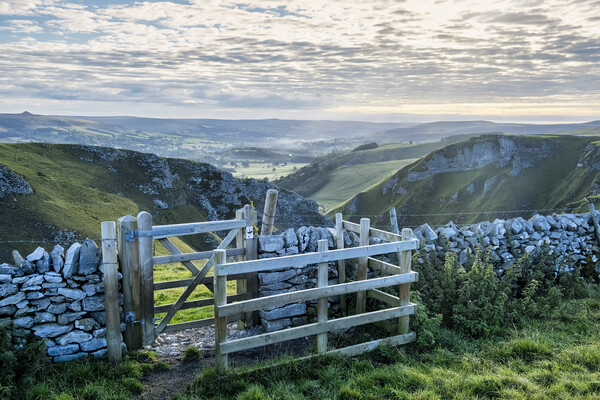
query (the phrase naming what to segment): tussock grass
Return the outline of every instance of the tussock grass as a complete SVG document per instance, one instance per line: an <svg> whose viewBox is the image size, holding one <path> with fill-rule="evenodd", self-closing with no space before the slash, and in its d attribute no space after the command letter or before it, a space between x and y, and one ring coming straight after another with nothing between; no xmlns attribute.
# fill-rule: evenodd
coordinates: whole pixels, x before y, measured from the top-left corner
<svg viewBox="0 0 600 400"><path fill-rule="evenodd" d="M176 396L176 400L201 399L447 399L566 399L570 398L595 399L600 396L600 331L591 331L584 335L576 333L576 328L562 322L558 313L545 319L525 321L522 328L507 328L501 335L485 339L469 339L442 328L436 346L427 350L411 345L400 348L384 347L364 356L352 358L325 356L299 361L287 359L252 367L235 368L219 376L214 369L204 370L185 391ZM573 319L584 318L597 327L600 322L599 301L594 299L565 301L563 309L578 310Z"/></svg>

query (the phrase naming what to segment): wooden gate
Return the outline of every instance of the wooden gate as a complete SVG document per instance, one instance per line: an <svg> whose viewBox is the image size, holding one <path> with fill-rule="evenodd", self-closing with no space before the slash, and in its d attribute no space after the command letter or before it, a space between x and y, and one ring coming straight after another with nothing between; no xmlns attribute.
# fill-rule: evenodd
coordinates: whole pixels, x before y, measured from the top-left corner
<svg viewBox="0 0 600 400"><path fill-rule="evenodd" d="M214 265L213 251L183 253L169 238L204 233L229 231L216 249L225 251L227 256L237 256L238 261L256 259L257 242L254 233L253 211L250 205L236 211L236 218L231 220L153 226L151 214L144 212L139 213L137 219L130 216L120 218L118 226L118 240L121 268L123 275L123 304L126 326L124 341L129 349L137 349L153 343L160 334L211 325L215 322L214 317L174 324L169 323L179 310L202 307L214 304L214 298L186 301L199 285L204 285L214 294L213 279L207 275ZM193 278L164 282L154 283L154 265L181 262L192 274ZM237 293L226 297L230 301L237 301L257 297L257 284L256 273L229 275L229 280L237 280ZM181 287L186 288L174 304L154 306L154 291ZM153 256L153 240L160 242L171 254L164 256ZM245 313L230 317L249 325L253 323L257 313ZM207 260L200 269L193 264L194 260ZM167 313L160 321L156 321L155 314Z"/></svg>
<svg viewBox="0 0 600 400"><path fill-rule="evenodd" d="M420 241L412 238L412 230L404 228L401 235L370 228L370 219L362 218L360 225L342 220L342 214L336 214L337 250L329 250L326 238L318 242L318 252L256 260L226 263L226 251L217 249L214 253L215 267L214 275L216 330L215 341L217 371L225 371L228 365L228 354L266 345L313 335L317 336L317 353L336 353L346 355L355 355L373 350L382 344L405 344L416 340L416 334L409 331L409 316L415 314L417 306L409 301L410 283L416 281L419 275L411 270L412 250L416 250ZM231 304L226 295L226 282L230 275L267 271L293 267L304 267L310 264L318 264L318 280L316 288L244 300ZM227 319L236 317L240 313L311 300L318 300L317 321L304 325L236 340L228 340L226 333ZM331 331L396 319L396 334L386 338L333 350L328 349L327 334ZM328 319L327 298L340 295L345 317ZM360 247L343 249L343 228L360 234ZM351 282L341 271L345 270L344 261L358 258L357 279ZM339 262L339 284L328 285L328 262ZM392 308L374 311L366 311L366 296L373 298ZM396 252L400 265L394 265L372 257ZM354 314L349 312L345 297L356 292L356 310ZM367 267L377 270L384 276L368 279ZM390 286L397 287L398 297L378 289ZM368 245L370 236L389 242L384 244Z"/></svg>

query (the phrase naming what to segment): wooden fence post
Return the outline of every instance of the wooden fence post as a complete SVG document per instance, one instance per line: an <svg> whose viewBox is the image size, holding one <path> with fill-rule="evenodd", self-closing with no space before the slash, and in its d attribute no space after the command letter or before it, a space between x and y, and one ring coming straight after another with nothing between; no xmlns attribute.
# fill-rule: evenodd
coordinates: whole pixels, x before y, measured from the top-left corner
<svg viewBox="0 0 600 400"><path fill-rule="evenodd" d="M401 274L407 273L411 271L412 250L406 250L401 252L400 262ZM404 306L409 304L410 296L410 283L399 285L399 305ZM409 315L404 317L400 317L398 323L398 333L401 334L409 333ZM412 240L412 230L406 228L402 230L402 240Z"/></svg>
<svg viewBox="0 0 600 400"><path fill-rule="evenodd" d="M335 217L336 219L336 235L337 249L344 249L343 222L343 218L341 213L336 213ZM346 277L345 260L338 260L338 275L339 283L341 284L346 282ZM347 308L346 295L344 294L340 296L340 302L342 314L344 316L348 315Z"/></svg>
<svg viewBox="0 0 600 400"><path fill-rule="evenodd" d="M153 271L153 249L152 244L153 240L152 236L139 237L139 252L140 274L141 313L140 317L142 328L143 345L149 345L153 343L156 338L154 322L154 294ZM152 231L152 216L147 212L143 211L138 214L138 227L139 231Z"/></svg>
<svg viewBox="0 0 600 400"><path fill-rule="evenodd" d="M258 258L258 238L254 236L254 231L248 227L253 228L256 223L256 216L251 205L244 205L244 215L246 219L246 225L247 229L245 241L246 251L246 260L254 260ZM258 272L251 272L246 274L245 273L246 289L246 298L250 299L259 297ZM254 326L259 324L259 316L257 311L246 313L246 327Z"/></svg>
<svg viewBox="0 0 600 400"><path fill-rule="evenodd" d="M123 308L125 316L126 328L124 336L124 340L129 351L143 348L141 324L134 322L139 319L141 315L140 290L140 276L139 253L138 244L137 240L131 241L127 240L128 232L137 230L137 220L133 217L128 215L119 219L117 228L118 232L118 243L120 259L120 265L123 276Z"/></svg>
<svg viewBox="0 0 600 400"><path fill-rule="evenodd" d="M215 339L216 367L218 372L225 372L228 366L228 354L221 354L221 343L226 341L227 337L227 317L219 317L219 313L218 306L225 305L227 302L227 295L226 291L227 275L219 276L215 274L213 279L214 285L214 302L215 324ZM214 250L214 263L215 267L226 263L226 251L222 249Z"/></svg>
<svg viewBox="0 0 600 400"><path fill-rule="evenodd" d="M400 234L397 217L396 211L395 207L392 207L389 211L390 219L390 223L392 231L395 234ZM401 256L401 252L397 252L397 260L398 264L400 264Z"/></svg>
<svg viewBox="0 0 600 400"><path fill-rule="evenodd" d="M359 240L360 246L365 246L369 245L369 240L370 220L367 218L362 218L360 221L360 236ZM358 261L358 265L357 280L365 280L367 276L368 257L360 257ZM360 314L366 311L366 291L361 291L357 293L356 314Z"/></svg>
<svg viewBox="0 0 600 400"><path fill-rule="evenodd" d="M236 294L247 294L246 283L246 279L236 279ZM246 233L244 228L239 231L236 236L236 248L245 248L245 244L244 242ZM239 330L244 329L246 325L246 321L249 321L249 318L251 318L251 313L248 313L250 317L246 316L245 318L238 321L237 325ZM244 208L236 210L236 219L245 220L245 217ZM237 261L244 261L244 256L242 255L237 256Z"/></svg>
<svg viewBox="0 0 600 400"><path fill-rule="evenodd" d="M320 288L328 286L328 262L318 263L318 278L317 287ZM327 321L328 317L328 306L327 308L328 298L318 298L318 317L317 319L318 323L323 323ZM327 350L327 332L317 334L317 351L324 354ZM318 252L326 252L328 249L328 243L327 239L322 239L318 241Z"/></svg>
<svg viewBox="0 0 600 400"><path fill-rule="evenodd" d="M267 192L266 197L262 223L260 235L271 235L273 230L274 218L276 210L277 199L278 195L278 191L274 189L269 189Z"/></svg>
<svg viewBox="0 0 600 400"><path fill-rule="evenodd" d="M119 299L118 284L116 226L114 221L108 221L101 224L102 242L102 261L104 288L106 323L107 354L109 362L115 363L119 363L121 359L120 323L119 306Z"/></svg>

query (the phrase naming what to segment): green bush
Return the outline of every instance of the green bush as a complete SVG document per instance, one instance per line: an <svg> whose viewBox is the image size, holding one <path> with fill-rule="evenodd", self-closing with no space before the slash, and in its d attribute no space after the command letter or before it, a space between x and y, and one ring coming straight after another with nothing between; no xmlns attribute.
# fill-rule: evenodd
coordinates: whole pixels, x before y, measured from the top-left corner
<svg viewBox="0 0 600 400"><path fill-rule="evenodd" d="M19 398L23 397L23 391L35 381L35 374L41 367L46 354L46 347L44 341L31 333L25 334L21 336L14 335L13 329L13 325L4 325L0 327L0 372L0 398Z"/></svg>

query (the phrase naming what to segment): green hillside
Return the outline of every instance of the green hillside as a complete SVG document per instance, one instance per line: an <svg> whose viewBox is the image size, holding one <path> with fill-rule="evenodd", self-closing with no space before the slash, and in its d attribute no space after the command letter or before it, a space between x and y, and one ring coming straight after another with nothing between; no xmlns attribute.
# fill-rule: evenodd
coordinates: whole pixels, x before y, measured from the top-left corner
<svg viewBox="0 0 600 400"><path fill-rule="evenodd" d="M135 215L142 210L152 212L156 224L193 222L234 217L234 210L253 201L257 210L262 211L266 190L274 186L262 181L237 179L211 165L184 160L161 158L152 154L87 146L38 144L0 144L0 262L12 262L11 250L16 249L25 255L43 242L69 244L76 239L100 239L100 222L115 219L128 214ZM302 209L301 215L310 223L324 223L325 218L318 214L316 204L287 191L280 191L278 208L282 211L275 224L298 224L302 222L289 220L295 214L286 208ZM211 238L190 236L189 243L198 248Z"/></svg>
<svg viewBox="0 0 600 400"><path fill-rule="evenodd" d="M278 186L295 191L301 195L315 200L328 211L343 202L380 181L385 179L405 166L432 151L449 144L465 140L476 135L455 135L441 140L415 144L383 144L374 149L362 150L351 150L333 153L315 159L311 164L301 168L296 172L275 181Z"/></svg>
<svg viewBox="0 0 600 400"><path fill-rule="evenodd" d="M528 217L536 211L550 213L554 210L568 210L585 207L584 197L597 197L600 192L600 146L597 137L549 136L515 136L486 135L463 142L453 144L433 152L404 168L389 178L362 192L331 212L342 211L346 216L359 215L378 215L382 224L387 224L387 212L392 207L396 207L401 223L408 226L414 226L426 222L430 224L444 224L451 220L458 223L468 223L477 221L520 216Z"/></svg>

